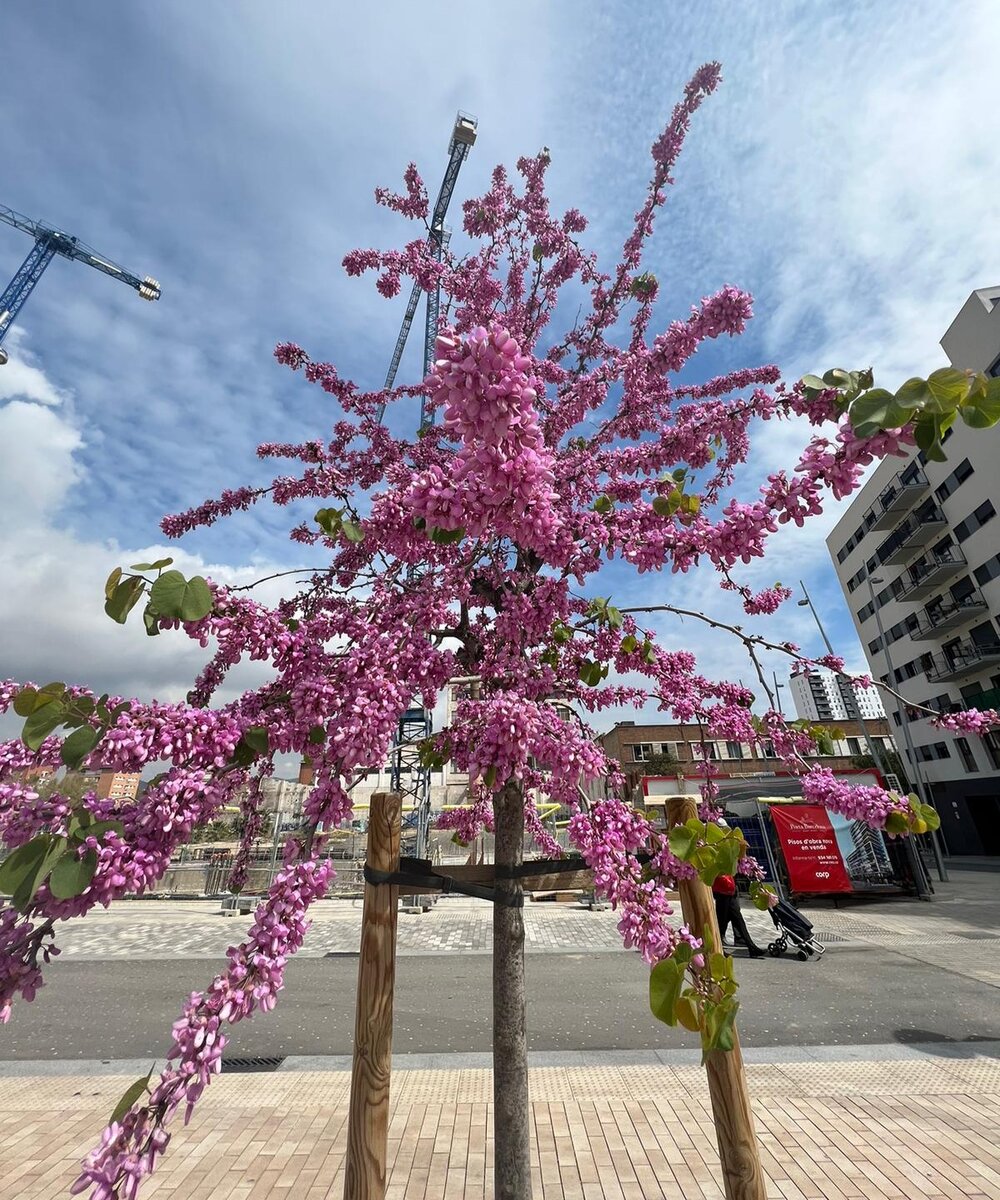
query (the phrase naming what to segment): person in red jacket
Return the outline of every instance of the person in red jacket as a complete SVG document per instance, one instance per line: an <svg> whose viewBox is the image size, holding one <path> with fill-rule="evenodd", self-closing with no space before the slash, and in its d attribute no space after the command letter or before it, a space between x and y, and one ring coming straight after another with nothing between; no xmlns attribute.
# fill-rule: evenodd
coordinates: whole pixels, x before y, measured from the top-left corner
<svg viewBox="0 0 1000 1200"><path fill-rule="evenodd" d="M720 938L725 939L727 928L732 924L734 936L739 935L748 949L749 957L754 958L762 957L766 952L755 944L748 930L739 905L735 879L728 875L721 875L714 881L713 890Z"/></svg>

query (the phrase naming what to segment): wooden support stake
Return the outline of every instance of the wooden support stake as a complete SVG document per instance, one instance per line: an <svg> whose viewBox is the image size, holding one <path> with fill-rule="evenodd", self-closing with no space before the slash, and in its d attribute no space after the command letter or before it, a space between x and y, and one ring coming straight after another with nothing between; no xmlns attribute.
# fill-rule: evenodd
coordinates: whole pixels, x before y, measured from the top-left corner
<svg viewBox="0 0 1000 1200"><path fill-rule="evenodd" d="M385 1200L386 1173L398 892L397 886L365 884L359 964L344 1192L344 1200ZM376 870L392 872L399 868L401 795L380 793L371 797L367 844L367 865Z"/></svg>
<svg viewBox="0 0 1000 1200"><path fill-rule="evenodd" d="M766 1200L765 1182L756 1141L745 1072L738 1036L734 1028L734 1046L731 1051L713 1050L708 1053L706 1067L722 1169L726 1200ZM685 923L697 936L707 927L711 930L716 948L721 950L721 940L711 891L699 878L680 882L678 886ZM697 801L691 796L671 797L668 803L668 826L672 827L697 817Z"/></svg>

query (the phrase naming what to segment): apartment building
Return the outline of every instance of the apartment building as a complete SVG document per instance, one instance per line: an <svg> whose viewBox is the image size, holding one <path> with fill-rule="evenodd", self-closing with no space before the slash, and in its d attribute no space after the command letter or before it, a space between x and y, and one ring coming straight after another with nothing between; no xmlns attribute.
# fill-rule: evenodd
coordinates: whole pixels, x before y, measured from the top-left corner
<svg viewBox="0 0 1000 1200"><path fill-rule="evenodd" d="M139 791L141 779L141 773L118 772L110 769L100 768L83 773L84 780L89 787L93 788L98 797L128 800L135 799Z"/></svg>
<svg viewBox="0 0 1000 1200"><path fill-rule="evenodd" d="M808 672L795 673L790 676L789 687L797 717L801 719L822 722L839 722L860 716L863 721L884 720L886 715L877 690L855 688L842 676L826 668L815 668Z"/></svg>
<svg viewBox="0 0 1000 1200"><path fill-rule="evenodd" d="M946 436L947 463L930 462L916 450L907 459L891 458L880 463L826 541L873 676L893 686L906 699L945 713L967 707L1000 708L1000 524L1000 430L972 430L959 420ZM968 738L938 730L912 708L905 724L901 705L888 695L882 698L911 768L921 772L941 816L943 837L951 854L1000 854L1000 737ZM942 339L942 346L953 366L1000 376L1000 286L974 292Z"/></svg>
<svg viewBox="0 0 1000 1200"><path fill-rule="evenodd" d="M635 781L648 774L692 776L707 758L718 773L729 777L755 777L771 775L787 770L767 740L761 747L742 742L706 738L703 751L701 726L694 724L638 724L632 721L620 722L597 739L607 753L621 764L624 773ZM817 756L811 760L835 770L854 769L854 758L869 753L860 725L857 721L839 721L836 730L844 736L832 743L833 754ZM896 750L888 723L885 719L866 722L868 731L878 750L889 752Z"/></svg>

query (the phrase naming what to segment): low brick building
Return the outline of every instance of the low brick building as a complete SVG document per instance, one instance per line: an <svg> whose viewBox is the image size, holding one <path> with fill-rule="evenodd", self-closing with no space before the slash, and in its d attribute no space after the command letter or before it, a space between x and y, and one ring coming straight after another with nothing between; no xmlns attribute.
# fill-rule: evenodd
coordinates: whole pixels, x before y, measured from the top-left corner
<svg viewBox="0 0 1000 1200"><path fill-rule="evenodd" d="M620 763L624 772L637 784L642 777L652 775L692 775L704 758L701 727L696 724L643 724L627 721L618 723L598 739L605 751ZM733 777L766 774L786 769L767 741L762 749L746 743L706 738L707 756L721 774ZM844 736L833 742L833 754L815 756L809 760L837 770L852 769L854 757L868 754L868 749L859 721L841 721L835 727ZM896 748L885 719L866 721L866 727L880 752L895 753Z"/></svg>

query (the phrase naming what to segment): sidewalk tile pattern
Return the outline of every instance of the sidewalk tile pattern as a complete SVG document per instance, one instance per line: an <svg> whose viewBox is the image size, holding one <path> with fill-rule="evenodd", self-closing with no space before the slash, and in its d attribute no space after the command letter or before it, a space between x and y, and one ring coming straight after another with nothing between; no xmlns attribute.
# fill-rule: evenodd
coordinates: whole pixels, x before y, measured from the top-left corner
<svg viewBox="0 0 1000 1200"><path fill-rule="evenodd" d="M1000 1059L980 1057L961 1060L753 1065L748 1068L760 1147L771 1200L1000 1200ZM704 1072L689 1066L607 1066L594 1068L545 1068L531 1072L535 1200L723 1200ZM177 1125L168 1155L140 1195L168 1200L326 1200L342 1196L349 1077L346 1072L288 1072L275 1074L223 1076L212 1084L189 1128ZM397 1071L393 1080L387 1200L490 1200L493 1126L488 1070ZM104 1118L130 1080L122 1076L65 1076L7 1079L0 1101L0 1200L52 1200L65 1195L79 1158L93 1145Z"/></svg>

